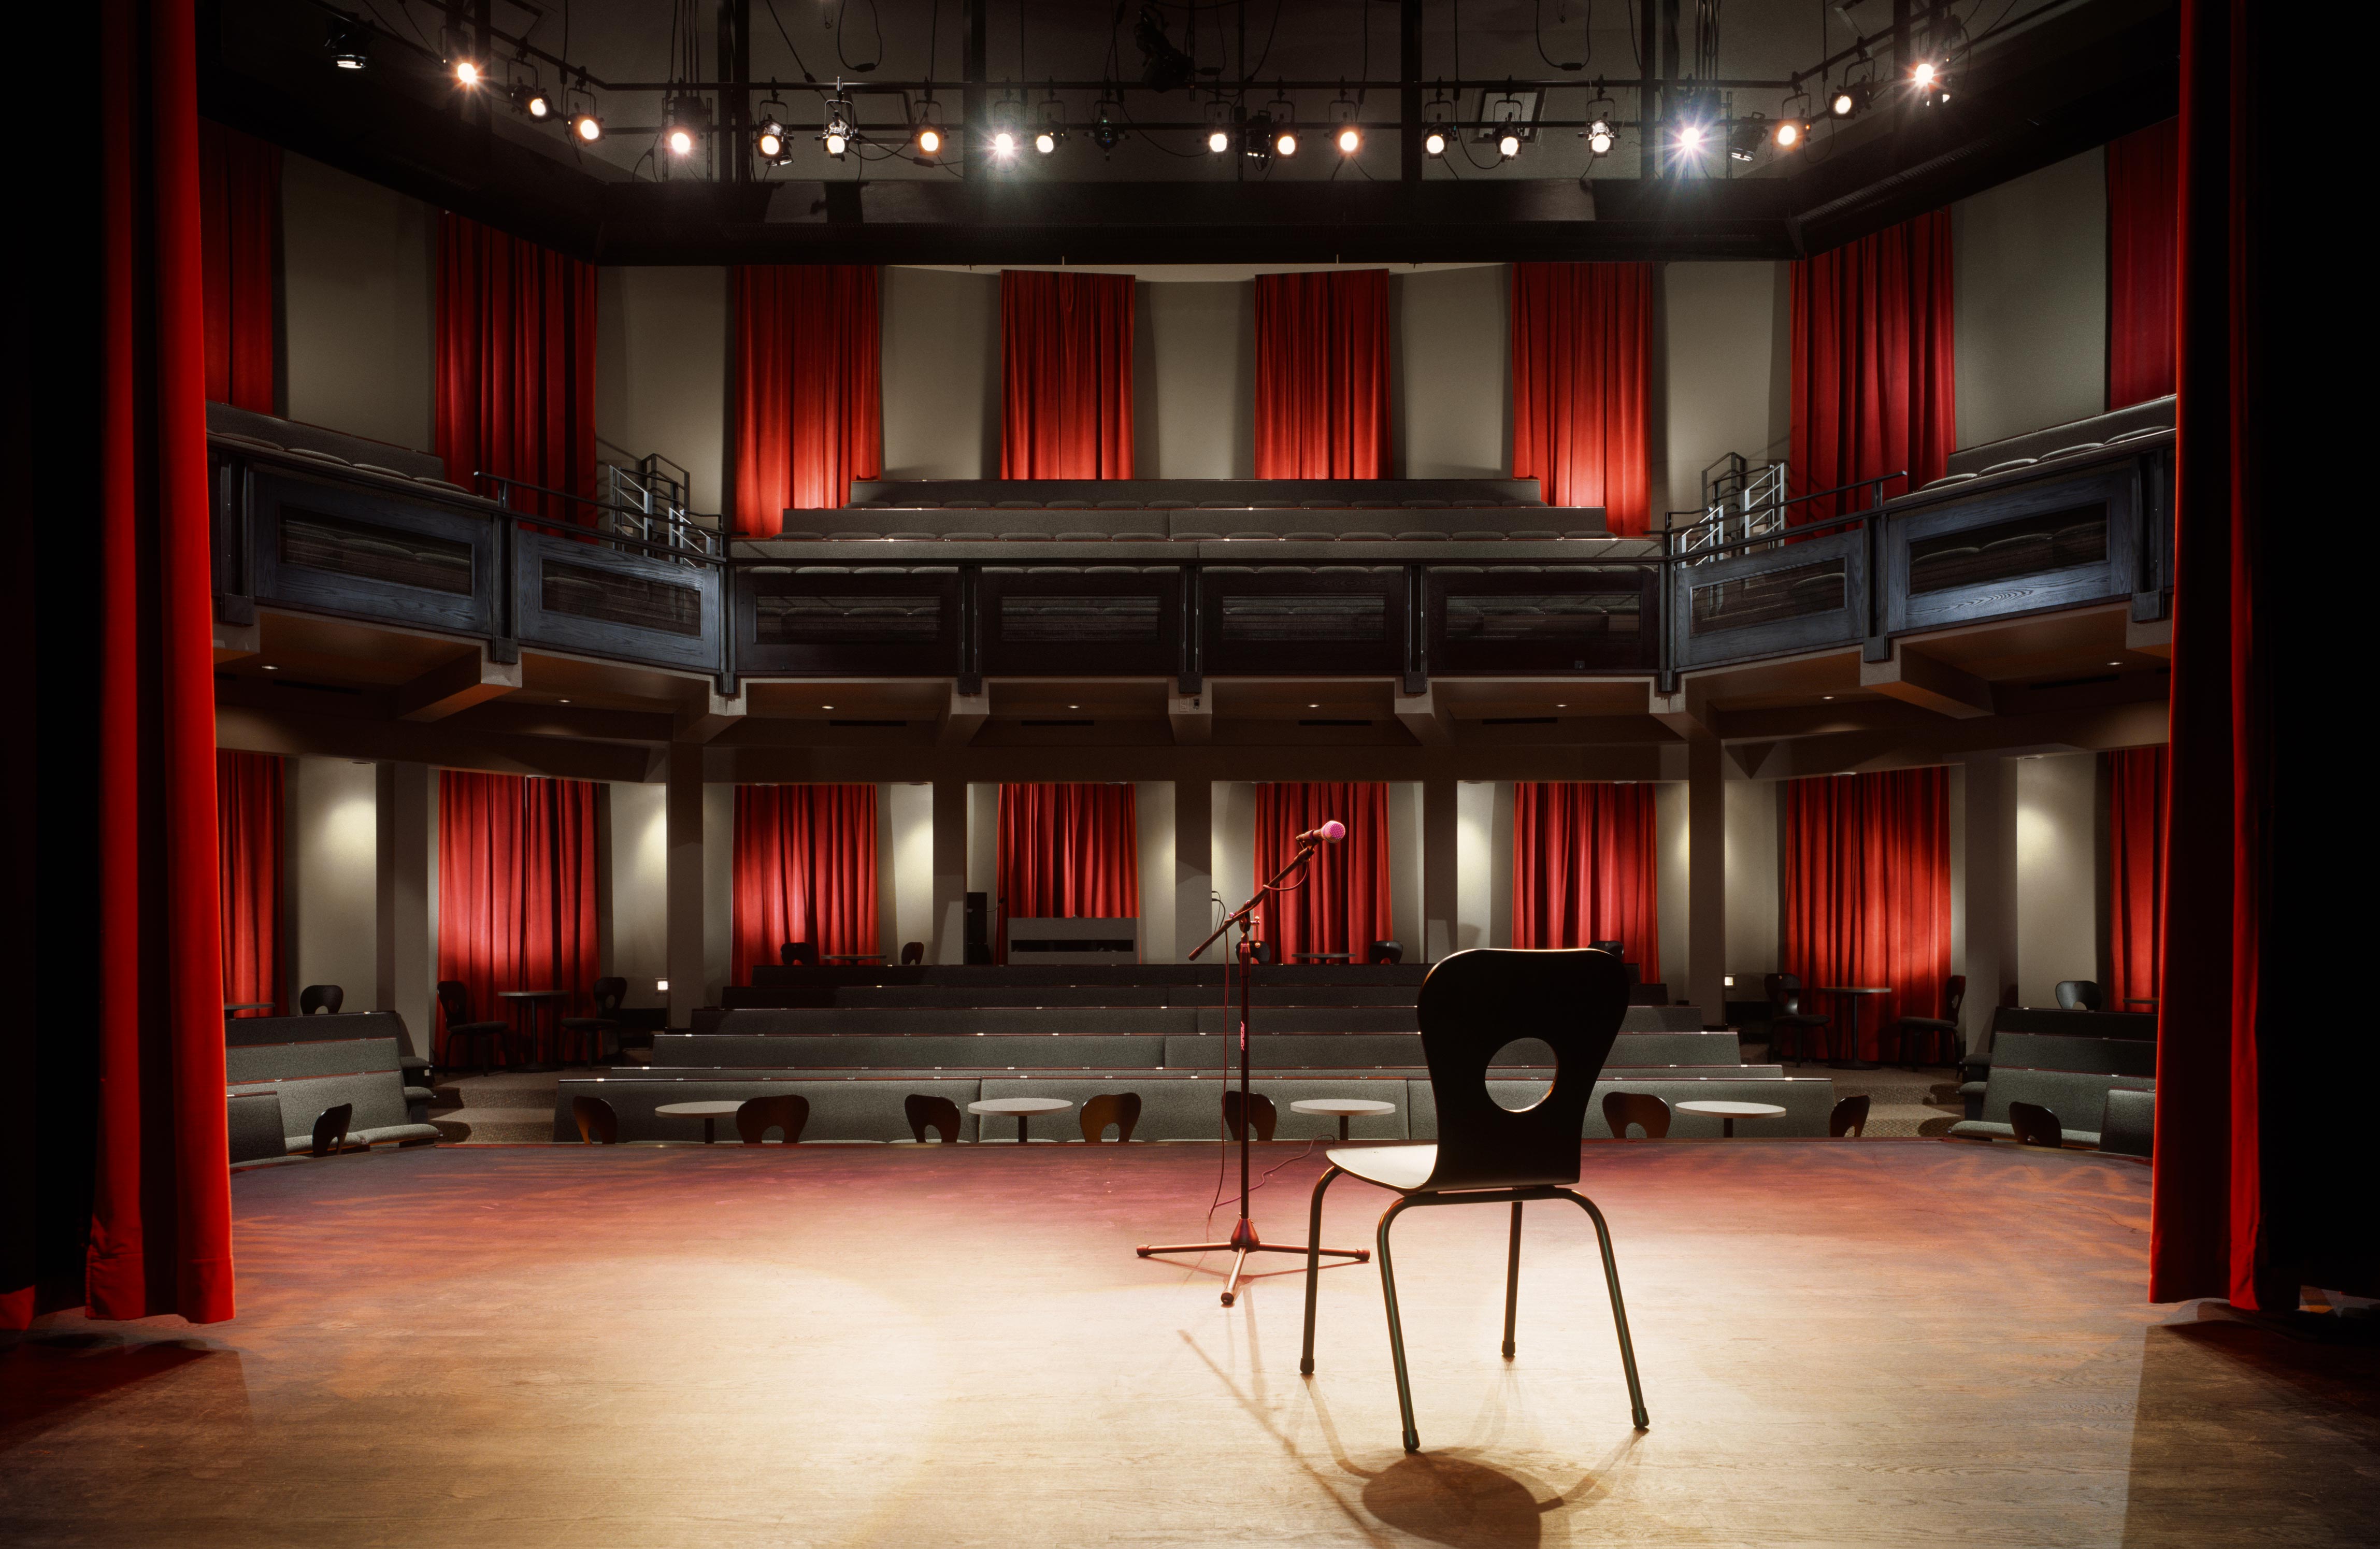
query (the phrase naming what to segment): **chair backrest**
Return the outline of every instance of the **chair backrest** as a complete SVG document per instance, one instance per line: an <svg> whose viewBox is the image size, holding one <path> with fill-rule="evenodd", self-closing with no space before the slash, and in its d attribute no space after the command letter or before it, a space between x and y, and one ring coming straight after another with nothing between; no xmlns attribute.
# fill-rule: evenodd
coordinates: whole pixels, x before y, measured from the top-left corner
<svg viewBox="0 0 2380 1549"><path fill-rule="evenodd" d="M2107 1093L2101 1126L2100 1148L2103 1153L2145 1157L2153 1156L2155 1095L2154 1092L2112 1087Z"/></svg>
<svg viewBox="0 0 2380 1549"><path fill-rule="evenodd" d="M1606 1125L1615 1138L1625 1140L1631 1124L1642 1128L1648 1140L1665 1139L1669 1131L1671 1116L1669 1105L1658 1095L1618 1092L1604 1095L1602 1107Z"/></svg>
<svg viewBox="0 0 2380 1549"><path fill-rule="evenodd" d="M2018 1140L2024 1144L2058 1148L2062 1146L2062 1131L2058 1116L2045 1106L2014 1100L2009 1107L2009 1122Z"/></svg>
<svg viewBox="0 0 2380 1549"><path fill-rule="evenodd" d="M1776 973L1764 976L1764 990L1773 1008L1785 1014L1798 1014L1803 987L1797 974Z"/></svg>
<svg viewBox="0 0 2380 1549"><path fill-rule="evenodd" d="M1246 1112L1254 1127L1257 1141L1269 1142L1275 1134L1278 1122L1277 1107L1270 1097L1261 1093L1249 1093ZM1244 1122L1240 1093L1235 1089L1226 1089L1221 1097L1223 1119L1231 1138L1236 1141L1243 1137Z"/></svg>
<svg viewBox="0 0 2380 1549"><path fill-rule="evenodd" d="M353 1104L341 1103L325 1109L314 1120L311 1134L310 1153L317 1157L333 1155L344 1147L353 1114Z"/></svg>
<svg viewBox="0 0 2380 1549"><path fill-rule="evenodd" d="M438 981L436 988L437 998L449 1028L472 1021L470 998L468 986L462 981Z"/></svg>
<svg viewBox="0 0 2380 1549"><path fill-rule="evenodd" d="M902 946L899 962L904 966L920 965L924 962L925 944L921 941L908 941Z"/></svg>
<svg viewBox="0 0 2380 1549"><path fill-rule="evenodd" d="M1432 966L1419 991L1416 1012L1438 1118L1439 1149L1427 1189L1512 1187L1575 1182L1579 1176L1581 1139L1586 1107L1627 1010L1628 985L1621 960L1594 950L1484 949L1455 953ZM1515 1038L1538 1038L1552 1048L1558 1064L1551 1087L1538 1101L1521 1110L1505 1109L1489 1093L1486 1076L1494 1055Z"/></svg>
<svg viewBox="0 0 2380 1549"><path fill-rule="evenodd" d="M1373 941L1367 951L1366 960L1368 964L1400 964L1402 960L1402 950L1401 943L1390 938Z"/></svg>
<svg viewBox="0 0 2380 1549"><path fill-rule="evenodd" d="M1130 1142L1142 1109L1142 1097L1135 1092L1123 1092L1094 1096L1085 1103L1080 1111L1081 1132L1085 1143L1098 1144L1103 1141L1105 1131L1111 1125L1118 1130L1118 1143Z"/></svg>
<svg viewBox="0 0 2380 1549"><path fill-rule="evenodd" d="M1947 979L1943 1020L1957 1023L1961 1017L1967 986L1967 975L1956 974Z"/></svg>
<svg viewBox="0 0 2380 1549"><path fill-rule="evenodd" d="M599 1097L580 1095L572 1099L573 1117L583 1143L610 1144L618 1144L618 1124L616 1113L608 1102Z"/></svg>
<svg viewBox="0 0 2380 1549"><path fill-rule="evenodd" d="M2097 983L2086 980L2060 981L2056 986L2055 993L2058 1005L2062 1010L2098 1011L2104 1008L2103 993Z"/></svg>
<svg viewBox="0 0 2380 1549"><path fill-rule="evenodd" d="M956 1103L950 1098L933 1095L914 1093L904 1098L905 1116L917 1144L925 1144L927 1131L930 1128L938 1132L943 1144L955 1144L960 1138L961 1118Z"/></svg>
<svg viewBox="0 0 2380 1549"><path fill-rule="evenodd" d="M1863 1138L1871 1106L1871 1098L1869 1094L1857 1094L1841 1097L1833 1105L1828 1120L1828 1135L1834 1138Z"/></svg>
<svg viewBox="0 0 2380 1549"><path fill-rule="evenodd" d="M299 1015L310 1015L319 1013L336 1014L341 1010L344 998L343 986L335 985L314 985L302 988L299 999Z"/></svg>
<svg viewBox="0 0 2380 1549"><path fill-rule="evenodd" d="M772 1128L782 1129L784 1144L796 1144L810 1114L810 1105L808 1098L796 1093L751 1098L743 1102L735 1114L739 1137L746 1145L763 1144L767 1131Z"/></svg>
<svg viewBox="0 0 2380 1549"><path fill-rule="evenodd" d="M602 976L595 980L593 987L593 998L597 1015L606 1017L615 1014L623 1007L627 990L627 980L623 976Z"/></svg>
<svg viewBox="0 0 2380 1549"><path fill-rule="evenodd" d="M1590 941L1587 945L1589 949L1605 952L1616 958L1624 958L1624 942L1614 939Z"/></svg>
<svg viewBox="0 0 2380 1549"><path fill-rule="evenodd" d="M781 949L781 962L787 966L819 966L820 959L815 944L806 941L783 943Z"/></svg>

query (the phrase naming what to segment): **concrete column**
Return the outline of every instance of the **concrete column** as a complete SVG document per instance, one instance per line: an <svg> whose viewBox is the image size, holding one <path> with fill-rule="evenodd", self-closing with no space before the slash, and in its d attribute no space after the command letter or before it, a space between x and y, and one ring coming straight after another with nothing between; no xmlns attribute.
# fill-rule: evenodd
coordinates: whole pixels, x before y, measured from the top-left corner
<svg viewBox="0 0 2380 1549"><path fill-rule="evenodd" d="M2011 761L1995 753L1969 755L1964 766L1964 809L1959 817L1964 831L1964 960L1956 969L1967 975L1968 986L1962 1017L1964 1047L1972 1050L1988 1049L1993 1009L2003 1004L2015 1005L2021 978L2018 920L2018 839L2016 768Z"/></svg>
<svg viewBox="0 0 2380 1549"><path fill-rule="evenodd" d="M1688 899L1687 948L1683 987L1685 998L1703 1009L1706 1025L1725 1025L1727 921L1726 809L1722 747L1718 738L1706 733L1689 736L1687 747Z"/></svg>
<svg viewBox="0 0 2380 1549"><path fill-rule="evenodd" d="M1433 776L1423 781L1423 950L1427 961L1436 962L1459 950L1456 936L1460 894L1458 870L1459 841L1458 783L1452 776Z"/></svg>
<svg viewBox="0 0 2380 1549"><path fill-rule="evenodd" d="M941 964L960 964L965 962L965 894L966 890L967 853L968 784L963 779L946 778L934 781L931 789L932 909L933 935L929 952L930 961Z"/></svg>
<svg viewBox="0 0 2380 1549"><path fill-rule="evenodd" d="M704 747L699 744L672 743L667 751L665 809L666 852L668 1002L672 1027L689 1026L693 1010L703 1003L706 976L706 933Z"/></svg>
<svg viewBox="0 0 2380 1549"><path fill-rule="evenodd" d="M1213 881L1213 789L1210 781L1203 779L1175 782L1173 868L1175 949L1171 955L1173 961L1186 961L1189 951L1199 944L1211 929Z"/></svg>
<svg viewBox="0 0 2380 1549"><path fill-rule="evenodd" d="M897 832L893 810L894 786L886 781L875 784L877 795L877 874L879 949L887 963L898 963L901 942L898 903Z"/></svg>
<svg viewBox="0 0 2380 1549"><path fill-rule="evenodd" d="M405 1023L412 1052L432 1059L436 1036L436 771L423 763L382 762L376 768L375 1010L395 1011Z"/></svg>

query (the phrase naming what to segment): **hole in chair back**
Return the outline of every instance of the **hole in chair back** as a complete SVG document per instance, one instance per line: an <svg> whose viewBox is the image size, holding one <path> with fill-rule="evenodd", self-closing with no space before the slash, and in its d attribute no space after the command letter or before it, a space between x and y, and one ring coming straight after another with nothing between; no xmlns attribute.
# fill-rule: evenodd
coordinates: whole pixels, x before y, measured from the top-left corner
<svg viewBox="0 0 2380 1549"><path fill-rule="evenodd" d="M1531 1036L1508 1041L1490 1058L1488 1092L1491 1099L1507 1111L1524 1111L1539 1104L1550 1091L1559 1068L1559 1058L1552 1047L1541 1038ZM1534 1069L1524 1075L1510 1070L1513 1067L1542 1068L1542 1077Z"/></svg>

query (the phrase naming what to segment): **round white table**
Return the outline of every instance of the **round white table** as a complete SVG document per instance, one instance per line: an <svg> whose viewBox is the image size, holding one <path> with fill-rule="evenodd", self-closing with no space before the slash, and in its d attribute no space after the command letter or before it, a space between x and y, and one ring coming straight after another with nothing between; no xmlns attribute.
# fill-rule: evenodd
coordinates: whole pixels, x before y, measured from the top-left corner
<svg viewBox="0 0 2380 1549"><path fill-rule="evenodd" d="M1739 1118L1768 1118L1784 1116L1788 1110L1780 1106L1760 1103L1723 1100L1689 1100L1674 1104L1677 1110L1721 1117L1723 1126L1723 1138L1733 1138L1735 1120Z"/></svg>
<svg viewBox="0 0 2380 1549"><path fill-rule="evenodd" d="M1349 1139L1349 1125L1352 1117L1385 1114L1395 1112L1395 1105L1380 1100L1347 1098L1296 1099L1290 1105L1293 1112L1337 1117L1338 1139L1343 1143Z"/></svg>
<svg viewBox="0 0 2380 1549"><path fill-rule="evenodd" d="M706 1100L683 1102L658 1106L653 1111L658 1115L691 1117L700 1117L703 1121L705 1144L715 1141L715 1121L718 1117L735 1114L743 1105L739 1100Z"/></svg>
<svg viewBox="0 0 2380 1549"><path fill-rule="evenodd" d="M1062 1111L1075 1107L1072 1100L1043 1097L989 1098L968 1104L969 1111L981 1116L1014 1115L1017 1123L1017 1143L1021 1145L1026 1144L1028 1120L1032 1115Z"/></svg>

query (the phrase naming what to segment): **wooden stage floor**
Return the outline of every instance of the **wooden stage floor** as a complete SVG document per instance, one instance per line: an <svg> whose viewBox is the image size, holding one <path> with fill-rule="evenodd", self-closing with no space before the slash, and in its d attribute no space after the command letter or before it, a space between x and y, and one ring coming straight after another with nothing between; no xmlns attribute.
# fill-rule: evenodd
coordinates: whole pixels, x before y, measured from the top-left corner
<svg viewBox="0 0 2380 1549"><path fill-rule="evenodd" d="M1942 1142L1740 1142L1587 1145L1585 1185L1611 1218L1653 1425L1633 1434L1588 1225L1574 1208L1530 1208L1517 1361L1500 1359L1503 1209L1412 1211L1396 1240L1425 1455L1402 1453L1376 1269L1325 1272L1316 1378L1298 1377L1299 1277L1279 1272L1220 1310L1218 1270L1137 1260L1135 1242L1197 1238L1218 1171L1210 1148L539 1148L410 1151L268 1169L236 1180L241 1316L212 1328L53 1320L0 1349L0 1541L9 1544L553 1546L1208 1544L2335 1544L2380 1543L2380 1419L2371 1352L2294 1343L2203 1307L2143 1303L2148 1173L2122 1160ZM1318 1160L1281 1145L1257 1218L1275 1240L1297 1240ZM1334 1186L1326 1241L1365 1246L1386 1196L1348 1180Z"/></svg>

